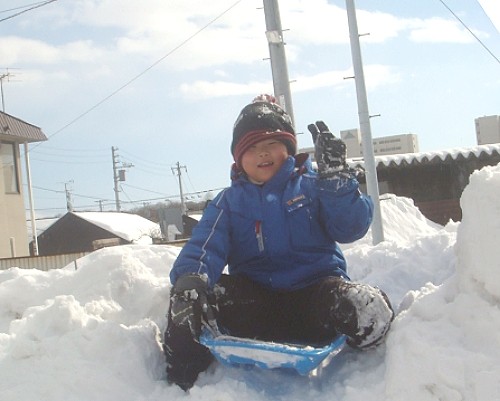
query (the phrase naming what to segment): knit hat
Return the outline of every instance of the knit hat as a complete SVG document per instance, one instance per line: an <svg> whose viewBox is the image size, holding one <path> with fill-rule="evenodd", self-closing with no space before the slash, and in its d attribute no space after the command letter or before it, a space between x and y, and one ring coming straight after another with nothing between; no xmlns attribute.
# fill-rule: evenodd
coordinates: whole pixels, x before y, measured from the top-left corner
<svg viewBox="0 0 500 401"><path fill-rule="evenodd" d="M240 167L241 158L246 150L258 142L268 139L277 139L285 144L290 155L295 155L297 144L294 130L290 116L277 104L275 98L269 95L259 95L249 104L242 109L234 125L233 132L233 138L231 146L231 151L237 166Z"/></svg>

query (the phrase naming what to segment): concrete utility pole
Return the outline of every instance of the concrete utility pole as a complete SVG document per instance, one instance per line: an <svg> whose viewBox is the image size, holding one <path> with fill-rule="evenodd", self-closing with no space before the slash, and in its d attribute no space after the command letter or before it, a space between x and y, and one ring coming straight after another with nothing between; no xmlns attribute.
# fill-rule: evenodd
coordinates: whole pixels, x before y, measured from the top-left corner
<svg viewBox="0 0 500 401"><path fill-rule="evenodd" d="M69 212L73 212L73 206L71 192L68 185L71 183L73 183L73 180L64 183L67 207L67 211Z"/></svg>
<svg viewBox="0 0 500 401"><path fill-rule="evenodd" d="M273 82L274 94L280 106L284 108L291 118L294 126L295 124L288 72L283 37L283 33L279 11L278 0L263 0L266 25L266 35L269 47Z"/></svg>
<svg viewBox="0 0 500 401"><path fill-rule="evenodd" d="M5 103L3 87L3 81L6 77L8 80L11 75L8 71L7 72L0 75L0 90L2 107L2 111L5 112Z"/></svg>
<svg viewBox="0 0 500 401"><path fill-rule="evenodd" d="M181 166L179 162L176 162L176 167L172 167L171 169L173 174L176 174L178 177L179 187L180 193L181 211L181 215L185 215L186 214L186 210L184 201L183 186L182 188L181 170L184 169L187 173L187 169L186 166Z"/></svg>
<svg viewBox="0 0 500 401"><path fill-rule="evenodd" d="M371 131L370 120L361 54L355 6L353 0L346 0L346 6L348 19L351 49L355 78L360 128L362 139L363 154L366 176L367 191L374 203L374 211L373 222L371 227L373 243L375 245L385 240L384 237L382 219L380 206L378 182L374 152Z"/></svg>
<svg viewBox="0 0 500 401"><path fill-rule="evenodd" d="M120 190L119 185L120 182L125 181L125 168L133 167L133 164L127 163L120 163L119 156L117 152L119 148L112 147L113 174L114 182L115 201L116 207L116 211L119 212L121 211L121 204L120 200L119 195Z"/></svg>
<svg viewBox="0 0 500 401"><path fill-rule="evenodd" d="M33 256L39 256L39 251L37 235L36 220L36 216L34 207L34 203L32 187L31 172L29 154L29 149L28 144L26 141L24 144L25 159L26 167L26 172L28 191L30 210L30 214L32 230L32 245L33 243L32 250Z"/></svg>

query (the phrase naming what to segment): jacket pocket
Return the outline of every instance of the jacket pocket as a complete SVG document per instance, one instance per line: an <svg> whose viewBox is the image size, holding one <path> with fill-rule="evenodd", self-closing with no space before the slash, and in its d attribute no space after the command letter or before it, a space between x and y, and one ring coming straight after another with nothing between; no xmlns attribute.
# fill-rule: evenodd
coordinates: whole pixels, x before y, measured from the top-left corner
<svg viewBox="0 0 500 401"><path fill-rule="evenodd" d="M308 249L322 247L328 244L329 242L321 226L319 214L319 205L309 198L302 195L287 202L285 207L287 212L287 218L289 229L291 243L294 249Z"/></svg>

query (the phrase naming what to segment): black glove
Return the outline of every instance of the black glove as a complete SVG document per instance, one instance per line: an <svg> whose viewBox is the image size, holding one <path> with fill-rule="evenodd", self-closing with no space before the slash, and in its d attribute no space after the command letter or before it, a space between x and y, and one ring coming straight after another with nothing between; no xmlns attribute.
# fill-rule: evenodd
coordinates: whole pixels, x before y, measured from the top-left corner
<svg viewBox="0 0 500 401"><path fill-rule="evenodd" d="M171 322L177 326L183 326L189 329L194 339L198 340L201 333L202 324L217 335L219 333L213 310L208 301L208 285L206 279L197 274L188 274L178 278L172 289L170 301L171 305Z"/></svg>
<svg viewBox="0 0 500 401"><path fill-rule="evenodd" d="M318 171L321 178L330 178L342 171L348 170L348 166L346 162L346 144L340 139L335 137L330 131L326 124L322 121L317 121L316 124L309 124L308 128L312 135L315 148L315 156L318 166Z"/></svg>

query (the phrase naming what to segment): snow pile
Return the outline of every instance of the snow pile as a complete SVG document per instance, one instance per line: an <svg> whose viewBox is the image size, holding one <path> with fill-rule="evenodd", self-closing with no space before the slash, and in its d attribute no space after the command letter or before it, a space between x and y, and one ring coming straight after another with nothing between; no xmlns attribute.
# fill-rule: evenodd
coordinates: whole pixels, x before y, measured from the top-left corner
<svg viewBox="0 0 500 401"><path fill-rule="evenodd" d="M362 352L350 350L338 356L318 381L277 371L248 372L216 365L200 377L188 396L176 386L167 386L165 379L165 365L159 339L165 328L169 289L168 272L180 249L168 246L134 245L102 249L79 260L77 272L71 265L64 269L47 272L15 269L0 272L0 390L2 401L101 401L216 400L220 401L293 400L305 399L355 401L448 400L487 401L500 399L500 282L498 238L500 234L498 195L500 191L500 167L484 169L474 175L462 198L464 222L441 227L427 221L407 199L392 197L382 202L386 241L373 247L366 239L345 249L352 279L377 285L386 291L398 312L386 344L374 350Z"/></svg>
<svg viewBox="0 0 500 401"><path fill-rule="evenodd" d="M500 398L500 273L498 262L500 258L498 243L500 236L500 211L498 200L500 192L500 167L486 167L472 176L470 185L466 189L462 197L463 220L459 228L456 248L457 254L457 274L440 287L429 284L421 291L409 294L405 300L407 311L399 315L388 343L385 400L413 399L424 400L494 400Z"/></svg>
<svg viewBox="0 0 500 401"><path fill-rule="evenodd" d="M0 371L2 376L0 391L2 400L115 400L118 394L122 400L139 400L144 392L149 393L156 383L162 383L164 368L162 352L156 339L168 305L168 270L178 254L177 248L138 245L103 249L80 259L77 272L72 267L46 272L14 268L0 273Z"/></svg>

